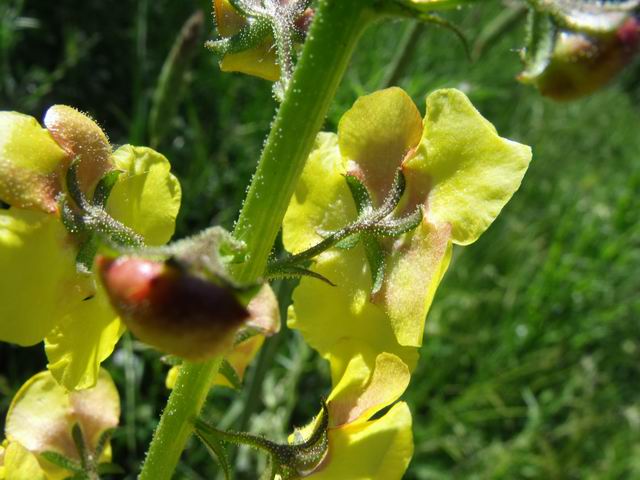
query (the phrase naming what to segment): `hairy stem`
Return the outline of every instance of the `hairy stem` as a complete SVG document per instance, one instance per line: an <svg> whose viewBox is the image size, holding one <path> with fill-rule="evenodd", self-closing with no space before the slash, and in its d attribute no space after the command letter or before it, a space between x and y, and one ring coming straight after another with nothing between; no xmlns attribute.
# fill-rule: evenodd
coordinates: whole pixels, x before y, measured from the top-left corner
<svg viewBox="0 0 640 480"><path fill-rule="evenodd" d="M181 367L176 383L161 417L160 422L156 430L139 478L141 480L155 480L170 479L178 462L187 440L193 431L193 421L199 414L208 393L214 377L222 361L221 357L207 362L193 363L185 362Z"/></svg>
<svg viewBox="0 0 640 480"><path fill-rule="evenodd" d="M252 281L260 277L264 272L271 249L299 177L362 31L376 17L370 7L375 0L321 0L299 62L272 127L233 234L247 245L247 260L235 273L239 280ZM187 440L193 431L192 421L198 414L210 388L211 381L220 366L220 358L212 361L197 364L187 363L183 365L153 439L140 476L140 480L157 480L170 479Z"/></svg>
<svg viewBox="0 0 640 480"><path fill-rule="evenodd" d="M369 8L373 0L321 0L301 57L268 138L234 232L238 239L244 241L247 247L247 260L235 272L239 280L250 281L262 275L285 212L305 163L359 37L365 26L376 17Z"/></svg>

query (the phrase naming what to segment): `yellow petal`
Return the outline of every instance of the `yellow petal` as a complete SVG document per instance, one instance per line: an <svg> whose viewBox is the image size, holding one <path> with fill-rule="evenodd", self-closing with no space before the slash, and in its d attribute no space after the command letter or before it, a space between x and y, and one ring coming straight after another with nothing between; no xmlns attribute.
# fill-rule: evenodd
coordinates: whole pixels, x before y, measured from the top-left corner
<svg viewBox="0 0 640 480"><path fill-rule="evenodd" d="M97 385L92 389L69 393L59 385L48 371L37 373L22 386L13 399L7 414L5 432L10 442L17 442L31 452L36 454L46 451L54 451L75 459L80 459L70 432L72 425L77 422L81 428L89 449L94 450L101 433L117 425L120 412L120 404L117 391L108 373L102 369Z"/></svg>
<svg viewBox="0 0 640 480"><path fill-rule="evenodd" d="M378 355L375 360L375 366L367 365L365 357L358 355L354 356L349 363L340 382L334 387L328 399L330 427L335 427L348 424L367 422L371 416L398 399L406 389L410 380L410 371L406 364L397 356L385 352Z"/></svg>
<svg viewBox="0 0 640 480"><path fill-rule="evenodd" d="M452 242L463 245L472 243L485 231L518 188L531 159L531 149L527 146L500 137L491 123L482 117L463 93L453 88L435 91L427 99L427 110L422 141L415 155L405 162L404 168L409 196L414 195L416 191L429 191L426 203L428 220L438 226L445 224L451 225Z"/></svg>
<svg viewBox="0 0 640 480"><path fill-rule="evenodd" d="M388 352L397 355L413 370L417 356L416 350L398 345L389 319L381 308L370 302L371 276L362 246L357 246L349 251L330 249L317 258L313 270L333 281L338 287L333 287L311 278L303 278L293 294L293 306L289 311L289 326L300 330L306 341L334 364L340 364L344 368L358 346L363 345L377 352ZM283 222L283 242L288 251L296 253L308 248L322 240L317 230L336 230L356 218L356 211L353 199L344 179L344 168L335 134L320 134L301 176ZM343 349L339 352L334 348L343 338L354 342L354 352Z"/></svg>
<svg viewBox="0 0 640 480"><path fill-rule="evenodd" d="M60 184L59 173L66 162L67 157L65 153L46 130L42 128L33 117L14 112L0 112L0 199L14 207L34 209L50 213L56 211L56 203L55 196L60 190Z"/></svg>
<svg viewBox="0 0 640 480"><path fill-rule="evenodd" d="M341 154L348 160L347 170L361 179L368 189L377 204L381 203L389 191L396 171L400 166L407 153L418 145L422 132L422 121L420 113L410 97L401 88L393 87L361 97L354 103L353 107L344 114L339 123L338 134Z"/></svg>
<svg viewBox="0 0 640 480"><path fill-rule="evenodd" d="M226 54L220 63L220 69L225 72L240 72L274 82L280 78L280 69L277 63L276 50L273 43L273 39L269 38L265 42L258 46L238 53Z"/></svg>
<svg viewBox="0 0 640 480"><path fill-rule="evenodd" d="M12 208L8 210L0 210L0 264L2 268L0 279L0 290L2 298L0 305L0 340L26 346L38 343L47 335L67 310L87 296L75 268L75 248L69 242L65 229L56 217L38 212Z"/></svg>
<svg viewBox="0 0 640 480"><path fill-rule="evenodd" d="M246 369L262 346L266 338L275 334L280 330L280 311L277 298L269 284L265 283L257 294L251 300L247 306L250 316L245 326L255 329L260 332L235 345L225 357L236 373L238 377L242 382ZM233 387L224 375L218 374L214 379L214 385Z"/></svg>
<svg viewBox="0 0 640 480"><path fill-rule="evenodd" d="M315 480L334 480L338 479L361 480L401 480L413 454L412 420L408 406L403 402L398 402L385 415L378 419L363 423L352 424L329 430L329 454L319 469L307 477Z"/></svg>
<svg viewBox="0 0 640 480"><path fill-rule="evenodd" d="M97 384L93 388L69 393L69 401L72 417L80 424L84 436L90 449L95 450L102 432L117 427L119 422L120 412L120 401L117 389L109 373L105 369L100 369Z"/></svg>
<svg viewBox="0 0 640 480"><path fill-rule="evenodd" d="M50 480L45 473L44 469L40 465L35 455L16 442L10 442L6 449L4 463L5 477L1 476L0 477L9 480Z"/></svg>
<svg viewBox="0 0 640 480"><path fill-rule="evenodd" d="M117 168L124 171L110 194L107 204L107 212L116 219L143 236L148 245L157 246L166 243L171 237L175 229L175 221L179 210L181 198L181 189L178 180L171 174L169 161L161 154L147 147L136 147L125 145L114 152L113 159Z"/></svg>
<svg viewBox="0 0 640 480"><path fill-rule="evenodd" d="M398 343L388 317L382 309L369 301L371 285L371 277L362 248L359 246L349 251L329 251L322 254L314 266L314 270L335 282L339 286L333 287L313 278L303 278L293 294L293 304L290 308L288 322L290 327L299 330L309 344L332 363L346 365L361 344L378 352L388 352L397 355L413 370L417 360L417 354L414 348L402 346ZM336 345L342 341L353 342L353 350L337 349Z"/></svg>
<svg viewBox="0 0 640 480"><path fill-rule="evenodd" d="M45 339L45 350L49 363L47 367L57 381L68 390L78 390L90 388L96 384L101 363L111 355L120 337L124 331L124 327L112 309L100 284L95 296L80 303L68 314L60 322Z"/></svg>
<svg viewBox="0 0 640 480"><path fill-rule="evenodd" d="M242 27L246 24L246 20L240 15L239 15L231 5L228 0L214 0L213 3L215 17L216 27L220 36L227 37L231 36L239 32Z"/></svg>
<svg viewBox="0 0 640 480"><path fill-rule="evenodd" d="M298 253L320 242L323 238L318 234L318 230L337 230L356 218L356 209L353 199L343 176L346 172L338 145L338 139L335 134L321 132L316 139L315 144L298 183L283 221L283 241L286 249L292 253Z"/></svg>
<svg viewBox="0 0 640 480"><path fill-rule="evenodd" d="M105 134L95 121L88 116L71 107L63 105L54 105L45 113L44 124L56 141L68 155L69 161L79 158L78 175L78 181L83 192L91 194L98 180L108 171L112 168L111 155L111 147Z"/></svg>
<svg viewBox="0 0 640 480"><path fill-rule="evenodd" d="M265 283L257 294L252 298L247 306L250 316L246 326L259 330L263 335L270 336L278 332L280 328L280 310L277 298L273 290L268 283Z"/></svg>
<svg viewBox="0 0 640 480"><path fill-rule="evenodd" d="M240 381L242 381L246 369L264 343L265 337L262 335L256 335L234 346L230 352L224 356L236 373ZM214 378L213 385L218 385L233 388L233 386L226 377L218 373Z"/></svg>
<svg viewBox="0 0 640 480"><path fill-rule="evenodd" d="M70 432L70 427L67 417L69 410L69 402L66 390L57 384L49 372L42 372L32 377L22 386L13 399L6 418L5 432L9 440L18 442L31 452L38 453L49 450L58 452L74 458L78 457Z"/></svg>
<svg viewBox="0 0 640 480"><path fill-rule="evenodd" d="M401 345L420 347L422 342L426 317L438 286L448 267L452 251L449 226L445 225L438 229L434 225L423 221L415 230L394 241L386 259L385 279L382 289L375 297L375 302L381 306L389 317L395 335Z"/></svg>

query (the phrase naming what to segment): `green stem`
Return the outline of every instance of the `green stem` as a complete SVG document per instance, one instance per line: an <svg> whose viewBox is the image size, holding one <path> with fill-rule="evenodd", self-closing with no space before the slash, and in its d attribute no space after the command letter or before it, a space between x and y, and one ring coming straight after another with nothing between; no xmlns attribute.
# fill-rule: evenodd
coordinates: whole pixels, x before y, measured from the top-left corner
<svg viewBox="0 0 640 480"><path fill-rule="evenodd" d="M262 275L289 202L317 134L320 129L355 46L365 26L376 18L370 7L374 0L321 0L301 57L268 138L234 232L236 237L245 242L247 249L247 260L235 272L239 280L251 281Z"/></svg>
<svg viewBox="0 0 640 480"><path fill-rule="evenodd" d="M187 440L193 431L193 420L198 416L206 398L214 377L222 361L221 357L207 362L193 363L186 362L180 367L180 372L154 435L139 478L141 480L155 480L170 479L185 446Z"/></svg>
<svg viewBox="0 0 640 480"><path fill-rule="evenodd" d="M272 127L234 232L247 246L247 260L236 273L239 280L251 281L260 277L264 272L271 249L299 177L359 38L365 27L376 18L371 6L375 0L321 0L298 65ZM220 359L203 363L183 365L153 439L140 476L140 480L157 480L170 479L187 440L193 430L192 420L198 415L209 390L212 380L220 365Z"/></svg>

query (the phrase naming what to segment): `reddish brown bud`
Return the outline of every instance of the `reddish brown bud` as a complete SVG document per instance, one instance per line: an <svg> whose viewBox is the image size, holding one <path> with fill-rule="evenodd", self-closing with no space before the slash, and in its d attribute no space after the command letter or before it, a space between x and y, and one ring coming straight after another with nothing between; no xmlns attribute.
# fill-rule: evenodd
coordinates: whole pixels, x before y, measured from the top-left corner
<svg viewBox="0 0 640 480"><path fill-rule="evenodd" d="M134 257L121 257L117 259L98 257L97 264L102 281L114 308L131 331L143 341L165 352L180 356L191 361L203 360L226 352L232 346L235 332L249 316L249 312L238 300L230 289L216 285L200 277L193 275L170 263L153 261Z"/></svg>
<svg viewBox="0 0 640 480"><path fill-rule="evenodd" d="M534 76L530 76L525 72L518 77L522 82L534 84L542 94L557 100L572 100L589 94L601 88L616 76L630 61L637 54L640 43L640 21L632 16L615 31L607 35L596 36L583 33L568 31L560 31L549 63L542 72Z"/></svg>
<svg viewBox="0 0 640 480"><path fill-rule="evenodd" d="M315 12L312 8L307 8L300 17L296 18L295 22L294 22L296 30L304 36L308 33L311 24L314 17Z"/></svg>

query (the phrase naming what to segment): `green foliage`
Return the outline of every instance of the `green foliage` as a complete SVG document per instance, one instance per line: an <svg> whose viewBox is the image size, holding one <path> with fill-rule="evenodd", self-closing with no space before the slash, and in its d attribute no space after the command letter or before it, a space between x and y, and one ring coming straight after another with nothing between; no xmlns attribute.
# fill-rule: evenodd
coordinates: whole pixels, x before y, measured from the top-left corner
<svg viewBox="0 0 640 480"><path fill-rule="evenodd" d="M524 25L521 21L513 31L495 40L475 64L464 60L464 49L447 34L429 26L413 39L411 60L401 66L400 85L421 102L426 92L441 87L462 87L482 113L506 136L534 146L534 160L521 190L482 239L455 258L433 304L420 361L407 396L413 412L416 450L407 479L553 478L618 479L639 476L639 342L640 200L638 63L611 88L573 104L553 104L513 80L521 68L515 49L524 45ZM210 2L128 1L116 9L104 1L23 4L20 0L11 0L0 6L0 105L40 116L51 103L74 104L100 118L113 143L143 143L148 107L158 75L182 24L198 6L208 12ZM196 52L183 94L158 149L169 158L183 185L184 198L177 235L189 235L213 222L232 226L274 109L270 85L257 79L219 73L216 59L203 49ZM318 396L329 391L326 368L296 336L285 330L265 345L259 360L278 359L267 375L262 368L249 371L245 394L221 393L210 403L206 417L220 419L217 427L265 433L283 442L291 424L299 424L315 413ZM123 428L114 435L114 458L128 472L136 472L166 396L163 367L155 354L126 338L108 365L123 397ZM357 96L380 88L393 61L400 30L410 25L398 22L368 31L328 118L326 129L332 129ZM40 347L21 349L0 343L0 411L5 412L16 389L45 363ZM503 6L498 4L447 14L472 40ZM178 478L212 478L215 474L207 451L193 444L180 467ZM229 458L236 463L237 478L254 478L256 462L264 461L243 450ZM251 391L259 392L257 403L244 404ZM204 30L214 39L210 21ZM280 290L286 298L287 283Z"/></svg>

